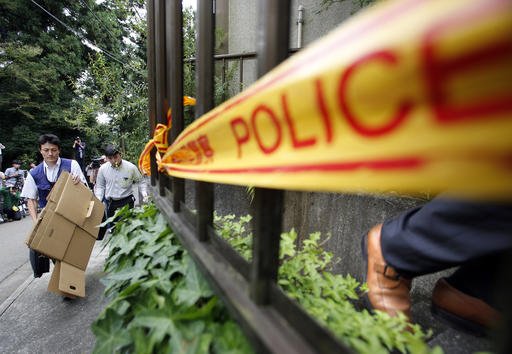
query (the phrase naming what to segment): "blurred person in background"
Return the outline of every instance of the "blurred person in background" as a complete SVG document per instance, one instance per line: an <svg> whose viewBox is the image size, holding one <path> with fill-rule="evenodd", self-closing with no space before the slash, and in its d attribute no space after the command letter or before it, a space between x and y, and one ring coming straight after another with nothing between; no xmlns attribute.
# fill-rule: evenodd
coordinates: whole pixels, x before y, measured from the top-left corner
<svg viewBox="0 0 512 354"><path fill-rule="evenodd" d="M2 198L2 202L1 204L2 208L2 212L6 215L8 221L19 220L23 217L19 208L20 202L20 192L13 187L0 187L0 194Z"/></svg>
<svg viewBox="0 0 512 354"><path fill-rule="evenodd" d="M75 139L73 144L74 154L75 159L78 163L83 173L85 170L84 166L85 150L85 143L81 141L81 138L77 136Z"/></svg>
<svg viewBox="0 0 512 354"><path fill-rule="evenodd" d="M12 163L12 167L5 169L6 186L10 187L14 187L18 184L20 187L24 184L23 183L19 181L24 179L24 171L20 169L21 165L21 162L15 159Z"/></svg>
<svg viewBox="0 0 512 354"><path fill-rule="evenodd" d="M115 214L116 210L121 208L126 205L133 209L135 199L133 192L133 187L138 186L145 203L148 199L148 193L146 184L144 183L143 178L137 167L132 163L123 159L120 151L115 145L108 145L105 149L105 155L107 162L100 167L97 174L94 192L97 198L106 201L107 211L107 217L111 217Z"/></svg>

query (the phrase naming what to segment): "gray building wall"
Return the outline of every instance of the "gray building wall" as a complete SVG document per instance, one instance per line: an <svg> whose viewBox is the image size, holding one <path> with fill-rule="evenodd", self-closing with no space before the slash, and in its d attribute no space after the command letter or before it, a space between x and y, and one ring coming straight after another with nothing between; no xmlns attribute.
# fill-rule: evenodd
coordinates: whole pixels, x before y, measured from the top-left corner
<svg viewBox="0 0 512 354"><path fill-rule="evenodd" d="M338 26L355 11L352 1L348 0L332 4L327 11L323 11L319 0L293 0L291 6L290 35L290 48L297 48L298 30L298 12L299 6L303 6L302 43L302 48L328 33ZM227 28L222 27L222 32L227 34L227 47L229 53L248 53L257 51L258 29L258 13L256 0L217 0L217 7L221 14L217 24L223 26L227 25ZM243 65L243 84L245 88L257 80L256 60L246 60ZM240 91L238 83L240 77L238 72L239 64L234 61L229 64L232 69L231 80L234 84L230 85L229 92L232 97ZM228 21L224 19L227 7Z"/></svg>
<svg viewBox="0 0 512 354"><path fill-rule="evenodd" d="M322 11L321 1L317 0L291 0L290 48L297 48L297 23L299 6L303 6L304 10L303 36L303 44L307 45L328 33L338 26L352 14L356 9L351 1L335 2L326 11ZM230 53L235 53L256 51L257 45L258 16L256 0L228 0L229 12L229 49Z"/></svg>

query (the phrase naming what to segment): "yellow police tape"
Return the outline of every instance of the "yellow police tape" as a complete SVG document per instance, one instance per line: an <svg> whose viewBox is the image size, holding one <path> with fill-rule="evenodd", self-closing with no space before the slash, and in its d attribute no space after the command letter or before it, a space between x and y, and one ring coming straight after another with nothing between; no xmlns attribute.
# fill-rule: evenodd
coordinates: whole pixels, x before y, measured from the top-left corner
<svg viewBox="0 0 512 354"><path fill-rule="evenodd" d="M146 144L139 158L138 164L141 171L147 175L151 175L150 164L150 154L153 148L156 147L156 160L160 171L164 171L161 165L161 156L166 153L168 146L168 134L172 126L171 108L169 108L167 112L167 124L157 124L154 130L153 138ZM196 103L196 99L188 96L183 96L183 106L194 106Z"/></svg>
<svg viewBox="0 0 512 354"><path fill-rule="evenodd" d="M346 22L331 34L288 59L245 91L209 112L185 129L161 157L158 166L172 176L212 182L309 191L361 191L438 192L448 190L480 196L512 196L512 2L508 0L463 0L437 1L407 0L380 3Z"/></svg>

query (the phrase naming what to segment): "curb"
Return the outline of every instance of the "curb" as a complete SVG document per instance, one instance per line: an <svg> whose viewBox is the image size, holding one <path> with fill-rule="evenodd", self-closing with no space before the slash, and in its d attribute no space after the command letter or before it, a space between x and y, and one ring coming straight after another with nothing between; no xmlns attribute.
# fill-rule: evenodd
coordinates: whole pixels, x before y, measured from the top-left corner
<svg viewBox="0 0 512 354"><path fill-rule="evenodd" d="M5 312L14 302L25 290L33 281L34 280L33 276L29 276L8 298L1 304L0 305L0 318Z"/></svg>

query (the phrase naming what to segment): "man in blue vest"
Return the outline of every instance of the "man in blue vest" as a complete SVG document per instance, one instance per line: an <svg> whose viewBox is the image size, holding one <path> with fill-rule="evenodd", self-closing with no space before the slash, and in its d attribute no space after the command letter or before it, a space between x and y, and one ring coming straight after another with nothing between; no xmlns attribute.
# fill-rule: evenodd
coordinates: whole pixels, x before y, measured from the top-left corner
<svg viewBox="0 0 512 354"><path fill-rule="evenodd" d="M75 160L66 159L60 157L60 149L61 145L60 140L56 135L50 134L42 134L38 140L39 150L44 160L28 173L26 180L21 193L21 197L27 198L27 204L30 215L35 223L37 220L37 208L44 208L47 202L46 198L56 182L62 171L68 171L72 176L74 184L82 183L86 184L86 180L79 165ZM43 274L36 269L36 264L41 258L37 252L31 250L31 261L33 268L35 277L39 277Z"/></svg>

